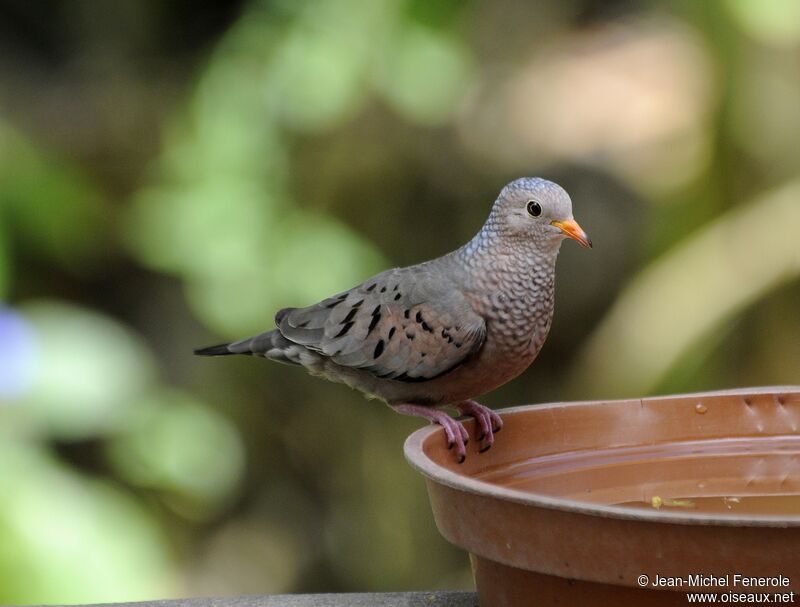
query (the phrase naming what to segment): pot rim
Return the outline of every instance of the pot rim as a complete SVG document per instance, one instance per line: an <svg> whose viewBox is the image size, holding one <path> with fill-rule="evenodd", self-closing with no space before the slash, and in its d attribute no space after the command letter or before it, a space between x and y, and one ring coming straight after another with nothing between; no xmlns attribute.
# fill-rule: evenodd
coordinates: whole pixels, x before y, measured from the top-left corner
<svg viewBox="0 0 800 607"><path fill-rule="evenodd" d="M453 472L441 466L426 455L423 448L425 441L435 434L445 432L440 426L431 425L413 432L406 440L404 446L405 457L411 466L429 480L457 490L492 498L534 507L609 518L661 523L689 525L753 527L800 527L800 515L774 515L722 516L711 514L623 508L619 506L596 504L561 498L504 487ZM673 398L690 398L729 395L745 396L761 394L800 393L800 385L785 385L712 391L631 399L575 401L523 405L497 410L505 416L511 415L532 409L552 409L576 406L597 405L634 400L642 402L655 401Z"/></svg>

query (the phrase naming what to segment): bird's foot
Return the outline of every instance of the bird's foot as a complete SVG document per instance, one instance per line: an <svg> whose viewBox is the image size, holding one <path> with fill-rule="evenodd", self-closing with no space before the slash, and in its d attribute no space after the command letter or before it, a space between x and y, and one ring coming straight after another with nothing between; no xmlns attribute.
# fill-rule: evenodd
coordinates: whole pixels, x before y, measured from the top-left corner
<svg viewBox="0 0 800 607"><path fill-rule="evenodd" d="M430 406L410 404L391 405L396 412L408 415L422 417L434 423L441 425L444 429L449 449L455 448L459 463L464 463L466 456L466 445L469 440L468 433L461 423L442 410Z"/></svg>
<svg viewBox="0 0 800 607"><path fill-rule="evenodd" d="M469 400L454 405L462 415L474 417L476 421L477 442L483 442L483 446L479 449L479 453L483 453L489 450L494 443L494 435L500 431L503 426L503 422L500 416L490 409L474 401Z"/></svg>

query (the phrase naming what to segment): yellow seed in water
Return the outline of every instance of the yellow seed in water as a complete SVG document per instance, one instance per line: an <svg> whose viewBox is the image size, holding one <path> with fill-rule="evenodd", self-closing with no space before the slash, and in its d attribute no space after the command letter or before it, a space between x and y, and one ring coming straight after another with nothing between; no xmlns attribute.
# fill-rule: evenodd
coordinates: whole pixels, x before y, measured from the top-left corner
<svg viewBox="0 0 800 607"><path fill-rule="evenodd" d="M690 500L674 499L676 500L664 500L664 504L671 507L690 508L694 508L694 503Z"/></svg>
<svg viewBox="0 0 800 607"><path fill-rule="evenodd" d="M651 506L656 509L660 509L663 504L663 499L659 496L655 496L651 498Z"/></svg>
<svg viewBox="0 0 800 607"><path fill-rule="evenodd" d="M702 403L698 403L695 407L695 411L700 414L705 414L707 411L707 407L703 404Z"/></svg>

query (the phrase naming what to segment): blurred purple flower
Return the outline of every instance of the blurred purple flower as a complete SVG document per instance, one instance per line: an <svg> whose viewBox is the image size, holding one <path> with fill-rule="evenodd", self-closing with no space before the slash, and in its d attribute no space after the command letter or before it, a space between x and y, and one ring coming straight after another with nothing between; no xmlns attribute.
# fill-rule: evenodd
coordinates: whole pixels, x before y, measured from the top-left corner
<svg viewBox="0 0 800 607"><path fill-rule="evenodd" d="M0 308L0 404L25 395L32 387L38 356L35 329L25 318L10 308Z"/></svg>

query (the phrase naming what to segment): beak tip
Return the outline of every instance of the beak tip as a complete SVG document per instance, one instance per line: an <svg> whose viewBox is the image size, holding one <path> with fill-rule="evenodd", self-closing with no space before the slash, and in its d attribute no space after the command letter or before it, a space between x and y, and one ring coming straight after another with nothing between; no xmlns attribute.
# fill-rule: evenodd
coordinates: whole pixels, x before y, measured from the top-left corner
<svg viewBox="0 0 800 607"><path fill-rule="evenodd" d="M593 247L592 241L585 232L575 220L571 219L567 220L559 220L551 222L551 224L557 227L562 231L564 235L575 240L584 247L589 248Z"/></svg>

